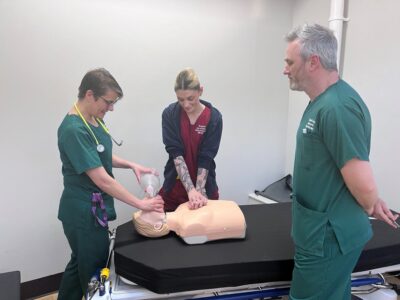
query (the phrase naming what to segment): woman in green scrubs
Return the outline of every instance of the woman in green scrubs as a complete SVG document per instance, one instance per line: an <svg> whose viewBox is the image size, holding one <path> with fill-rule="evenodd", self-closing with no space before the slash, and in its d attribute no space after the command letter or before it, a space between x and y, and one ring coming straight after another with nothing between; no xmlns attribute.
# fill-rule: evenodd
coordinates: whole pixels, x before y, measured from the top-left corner
<svg viewBox="0 0 400 300"><path fill-rule="evenodd" d="M108 222L116 218L113 197L141 210L163 212L163 200L159 196L141 201L114 179L112 168L122 168L131 169L138 179L142 173L150 173L154 170L116 156L112 152L112 138L103 120L106 113L113 110L115 105L122 97L123 93L119 85L112 75L106 69L96 69L85 73L79 88L78 100L64 118L58 129L58 144L62 166L62 171L64 182L64 188L60 201L58 216L62 223L64 231L72 252L70 260L63 275L57 299L64 300L81 300L86 291L89 280L99 268L105 267L108 256L109 245Z"/></svg>

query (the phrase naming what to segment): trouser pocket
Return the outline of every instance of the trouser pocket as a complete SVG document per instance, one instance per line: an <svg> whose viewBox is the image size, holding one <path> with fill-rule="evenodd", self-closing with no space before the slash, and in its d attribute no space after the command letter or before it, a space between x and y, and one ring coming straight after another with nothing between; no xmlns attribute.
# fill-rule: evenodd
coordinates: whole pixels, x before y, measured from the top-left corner
<svg viewBox="0 0 400 300"><path fill-rule="evenodd" d="M312 210L300 204L297 199L293 199L292 222L292 237L297 249L305 253L322 257L324 254L323 246L325 238L327 223L328 225L328 214L323 212Z"/></svg>

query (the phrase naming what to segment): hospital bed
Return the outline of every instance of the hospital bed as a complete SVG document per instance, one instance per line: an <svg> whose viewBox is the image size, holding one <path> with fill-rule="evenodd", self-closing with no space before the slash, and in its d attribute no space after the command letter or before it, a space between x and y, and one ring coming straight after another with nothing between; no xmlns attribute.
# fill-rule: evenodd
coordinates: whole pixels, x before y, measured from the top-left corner
<svg viewBox="0 0 400 300"><path fill-rule="evenodd" d="M247 223L247 231L245 240L221 240L199 245L187 245L173 233L161 238L152 239L141 236L135 230L131 221L119 226L116 231L113 262L110 277L106 284L106 294L101 297L97 294L92 299L263 299L269 297L277 297L288 294L293 266L294 247L290 236L291 218L291 203L280 203L271 205L245 205L241 207ZM397 299L396 293L380 274L390 272L400 272L400 232L377 220L371 220L375 236L366 246L354 270L352 286L360 299L388 300ZM112 294L108 293L110 282L112 282Z"/></svg>

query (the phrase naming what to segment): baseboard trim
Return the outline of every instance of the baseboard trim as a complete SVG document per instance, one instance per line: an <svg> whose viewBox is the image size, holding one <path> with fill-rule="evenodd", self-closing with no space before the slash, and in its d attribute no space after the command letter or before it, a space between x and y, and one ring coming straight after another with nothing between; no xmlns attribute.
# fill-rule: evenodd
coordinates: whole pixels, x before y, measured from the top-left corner
<svg viewBox="0 0 400 300"><path fill-rule="evenodd" d="M60 288L59 287L63 273L59 273L52 275L48 276L25 282L21 283L21 299L24 300L42 296L56 291Z"/></svg>

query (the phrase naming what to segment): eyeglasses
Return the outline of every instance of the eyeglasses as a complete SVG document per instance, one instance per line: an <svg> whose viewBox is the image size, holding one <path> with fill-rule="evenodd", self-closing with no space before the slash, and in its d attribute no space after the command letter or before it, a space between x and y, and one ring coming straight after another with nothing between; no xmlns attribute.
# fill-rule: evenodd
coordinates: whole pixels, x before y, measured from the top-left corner
<svg viewBox="0 0 400 300"><path fill-rule="evenodd" d="M101 96L99 96L108 106L115 105L120 99L117 98L116 100L108 100L104 98Z"/></svg>

